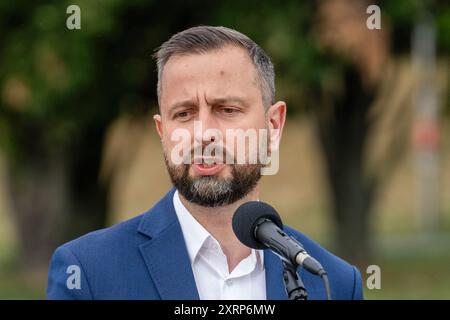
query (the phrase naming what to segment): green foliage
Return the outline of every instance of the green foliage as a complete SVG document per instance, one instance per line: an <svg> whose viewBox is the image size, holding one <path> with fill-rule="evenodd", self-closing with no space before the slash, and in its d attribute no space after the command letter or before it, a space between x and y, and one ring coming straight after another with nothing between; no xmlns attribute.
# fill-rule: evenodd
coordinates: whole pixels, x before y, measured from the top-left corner
<svg viewBox="0 0 450 320"><path fill-rule="evenodd" d="M88 135L92 131L102 130L122 112L141 113L156 104L154 64L150 57L154 49L172 34L190 26L202 24L223 25L238 29L252 37L270 53L277 67L279 95L292 102L290 109L302 111L308 105L315 107L316 93L325 88L335 88L339 85L346 62L342 57L332 56L318 46L315 24L316 3L312 1L223 1L214 3L198 1L126 1L122 0L96 1L81 0L76 2L81 8L83 29L71 31L65 27L67 7L72 1L16 1L0 3L0 36L2 43L0 50L0 87L2 92L0 107L0 142L12 156L26 156L32 146L47 153L78 143L89 143ZM421 10L428 6L430 12L436 15L440 53L450 52L450 9L446 2L401 1L382 1L379 6L392 27L394 48L401 51L408 47L412 27Z"/></svg>
<svg viewBox="0 0 450 320"><path fill-rule="evenodd" d="M392 36L391 43L395 52L400 53L409 53L410 47L411 33L418 19L428 14L434 17L437 34L437 38L438 54L448 56L450 52L450 5L448 1L436 0L400 0L394 1L384 0L380 2L380 7L382 11L382 15L387 18L387 20L392 27Z"/></svg>

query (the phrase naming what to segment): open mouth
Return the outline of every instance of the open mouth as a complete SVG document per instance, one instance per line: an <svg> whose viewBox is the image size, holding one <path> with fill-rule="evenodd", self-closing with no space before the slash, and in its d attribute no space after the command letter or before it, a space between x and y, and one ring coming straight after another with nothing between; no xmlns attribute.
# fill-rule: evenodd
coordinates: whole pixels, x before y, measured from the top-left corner
<svg viewBox="0 0 450 320"><path fill-rule="evenodd" d="M218 162L215 158L202 158L202 162L201 164L206 167L210 167L219 163Z"/></svg>
<svg viewBox="0 0 450 320"><path fill-rule="evenodd" d="M192 167L194 171L195 172L200 175L212 175L216 174L222 170L225 165L220 161L218 159L212 158L206 158L200 157L202 158L195 158Z"/></svg>

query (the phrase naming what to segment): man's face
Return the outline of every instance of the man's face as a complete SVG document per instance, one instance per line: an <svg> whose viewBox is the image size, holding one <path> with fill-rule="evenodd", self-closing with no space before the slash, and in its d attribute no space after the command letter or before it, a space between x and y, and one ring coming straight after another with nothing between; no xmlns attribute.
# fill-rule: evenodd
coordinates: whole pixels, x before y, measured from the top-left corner
<svg viewBox="0 0 450 320"><path fill-rule="evenodd" d="M249 150L248 142L244 145L246 150L238 150L238 143L227 149L227 130L240 129L249 130L269 129L270 124L263 106L261 90L257 79L257 72L247 53L242 48L228 46L223 48L202 54L172 56L165 65L161 81L160 114L154 117L158 131L161 137L167 166L173 184L187 200L205 206L212 207L230 204L244 197L254 188L260 178L261 163L248 164L249 154L257 150ZM172 151L180 144L180 139L174 139L174 133L181 129L189 134L189 139L184 140L185 150L189 150L189 161L178 164L174 163ZM196 152L211 144L220 145L224 153L219 151L208 154ZM236 164L236 156L238 152L245 152L246 163ZM233 158L233 164L226 160L227 154ZM213 137L204 133L214 131ZM216 133L221 133L220 140Z"/></svg>

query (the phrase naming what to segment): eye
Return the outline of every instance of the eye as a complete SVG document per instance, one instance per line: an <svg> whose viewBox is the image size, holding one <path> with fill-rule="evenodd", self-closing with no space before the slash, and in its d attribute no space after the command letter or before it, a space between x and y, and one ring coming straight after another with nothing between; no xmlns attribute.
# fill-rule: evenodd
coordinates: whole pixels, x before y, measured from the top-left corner
<svg viewBox="0 0 450 320"><path fill-rule="evenodd" d="M238 113L240 111L236 108L232 107L221 107L220 110L220 112L228 116L234 115Z"/></svg>
<svg viewBox="0 0 450 320"><path fill-rule="evenodd" d="M191 111L185 110L186 111L181 111L175 114L174 118L181 120L185 120L189 118L191 115Z"/></svg>

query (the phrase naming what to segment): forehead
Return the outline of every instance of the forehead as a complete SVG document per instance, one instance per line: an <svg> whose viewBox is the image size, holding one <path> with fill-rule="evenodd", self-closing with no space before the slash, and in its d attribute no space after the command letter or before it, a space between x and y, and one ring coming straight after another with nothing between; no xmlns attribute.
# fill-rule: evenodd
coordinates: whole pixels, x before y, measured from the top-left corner
<svg viewBox="0 0 450 320"><path fill-rule="evenodd" d="M161 104L164 105L173 103L180 99L189 99L194 95L203 94L208 96L235 95L249 98L253 95L260 96L261 94L257 82L257 72L254 65L245 49L234 46L228 46L222 48L199 54L177 55L173 56L169 59L164 67L161 80Z"/></svg>

